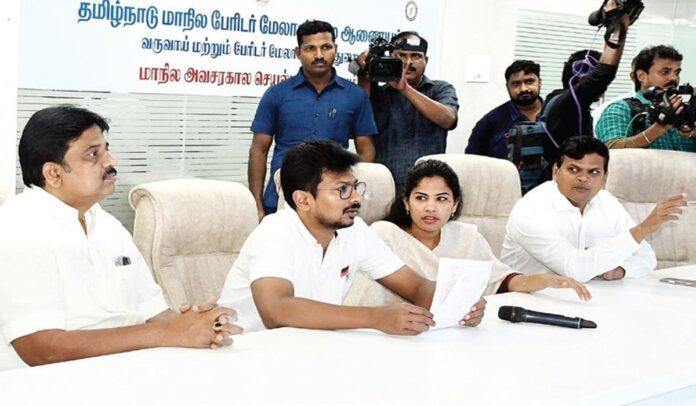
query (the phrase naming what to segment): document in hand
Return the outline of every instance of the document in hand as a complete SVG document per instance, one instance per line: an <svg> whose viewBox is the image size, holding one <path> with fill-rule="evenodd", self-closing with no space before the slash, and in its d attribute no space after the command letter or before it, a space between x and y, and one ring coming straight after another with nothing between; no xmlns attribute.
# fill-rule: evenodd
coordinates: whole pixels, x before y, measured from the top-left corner
<svg viewBox="0 0 696 406"><path fill-rule="evenodd" d="M438 274L434 296L430 310L434 316L435 326L431 329L447 328L458 324L482 295L489 283L493 261L482 261L459 259L441 258L439 262Z"/></svg>

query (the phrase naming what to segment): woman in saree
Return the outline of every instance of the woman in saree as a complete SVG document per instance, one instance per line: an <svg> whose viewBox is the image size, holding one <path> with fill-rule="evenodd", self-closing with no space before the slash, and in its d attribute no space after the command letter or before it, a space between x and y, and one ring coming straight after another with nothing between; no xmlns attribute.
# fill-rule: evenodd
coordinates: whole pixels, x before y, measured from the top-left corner
<svg viewBox="0 0 696 406"><path fill-rule="evenodd" d="M588 300L592 297L586 287L573 279L553 274L537 274L525 275L515 272L495 257L487 241L477 230L475 225L454 221L461 210L461 191L456 173L446 163L436 160L425 160L407 172L403 193L395 199L385 220L376 222L372 226L389 247L414 271L431 280L436 280L440 258L450 258L492 261L491 279L483 295L510 292L533 292L548 288L573 288L581 300ZM358 273L344 301L344 305L378 306L403 301L399 297L368 277Z"/></svg>

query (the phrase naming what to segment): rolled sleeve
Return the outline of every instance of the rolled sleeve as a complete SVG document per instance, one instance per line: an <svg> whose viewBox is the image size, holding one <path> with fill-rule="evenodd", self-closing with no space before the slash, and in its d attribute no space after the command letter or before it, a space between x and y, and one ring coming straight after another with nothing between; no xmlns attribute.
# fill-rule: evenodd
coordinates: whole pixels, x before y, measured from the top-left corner
<svg viewBox="0 0 696 406"><path fill-rule="evenodd" d="M453 124L448 128L445 129L449 131L456 128L458 123L458 111L459 107L457 93L456 95L456 90L453 85L443 81L438 81L437 89L435 89L435 95L434 100L452 109L452 110L455 115L455 120Z"/></svg>

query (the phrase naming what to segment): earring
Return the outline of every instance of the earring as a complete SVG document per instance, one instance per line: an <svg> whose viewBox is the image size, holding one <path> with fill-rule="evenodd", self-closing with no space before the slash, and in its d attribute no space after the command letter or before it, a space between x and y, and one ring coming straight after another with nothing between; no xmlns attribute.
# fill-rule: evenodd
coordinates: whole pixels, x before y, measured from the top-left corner
<svg viewBox="0 0 696 406"><path fill-rule="evenodd" d="M410 211L407 207L406 209L406 214L409 215L410 215Z"/></svg>
<svg viewBox="0 0 696 406"><path fill-rule="evenodd" d="M454 219L455 215L455 212L453 211L450 217L450 219Z"/></svg>

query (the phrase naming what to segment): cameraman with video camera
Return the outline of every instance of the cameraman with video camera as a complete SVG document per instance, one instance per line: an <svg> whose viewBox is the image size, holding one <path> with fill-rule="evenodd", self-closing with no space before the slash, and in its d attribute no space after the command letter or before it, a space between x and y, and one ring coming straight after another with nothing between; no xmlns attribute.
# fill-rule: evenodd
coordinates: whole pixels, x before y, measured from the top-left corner
<svg viewBox="0 0 696 406"><path fill-rule="evenodd" d="M585 49L574 52L564 64L562 79L563 89L554 90L546 98L543 114L546 118L548 136L543 145L543 156L548 165L545 179L551 179L551 165L558 160L560 153L559 147L564 140L575 135L593 135L593 127L590 106L600 98L614 79L621 59L629 26L636 21L644 7L641 0L604 0L600 8L591 14L587 22L594 26L605 27L604 46L601 54L597 51Z"/></svg>
<svg viewBox="0 0 696 406"><path fill-rule="evenodd" d="M452 85L444 81L430 79L424 75L428 60L427 54L428 42L414 31L404 31L394 36L389 44L380 43L379 39L373 42L369 51L361 54L357 61L361 70L357 71L359 85L369 93L379 134L375 139L375 161L388 167L394 178L397 194L403 188L404 175L419 157L432 154L445 153L447 132L457 126L457 112L459 107L456 92ZM400 72L398 63L394 64L394 57L400 59L403 67ZM378 54L390 52L392 58ZM379 86L378 81L386 81L387 85Z"/></svg>
<svg viewBox="0 0 696 406"><path fill-rule="evenodd" d="M633 72L636 94L634 98L619 100L611 104L603 111L596 128L597 137L610 148L645 148L675 150L696 152L696 130L694 126L693 107L689 110L690 105L696 103L696 99L692 97L685 105L679 92L693 95L693 89L688 86L678 87L681 70L682 55L671 46L659 45L642 49L635 59Z"/></svg>

